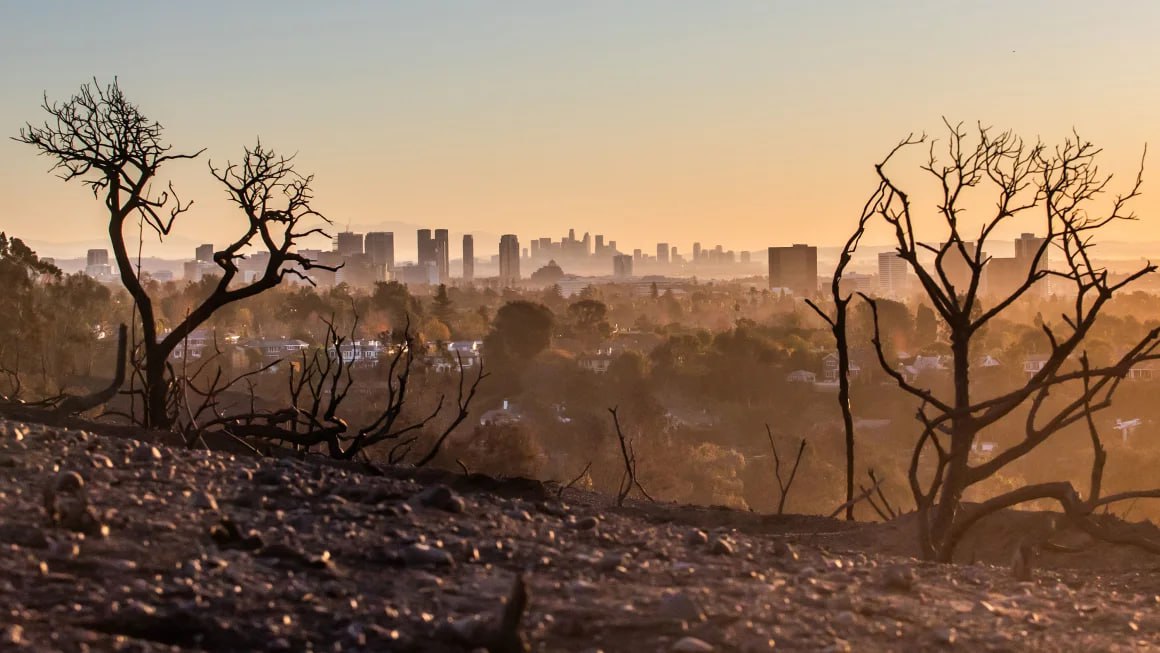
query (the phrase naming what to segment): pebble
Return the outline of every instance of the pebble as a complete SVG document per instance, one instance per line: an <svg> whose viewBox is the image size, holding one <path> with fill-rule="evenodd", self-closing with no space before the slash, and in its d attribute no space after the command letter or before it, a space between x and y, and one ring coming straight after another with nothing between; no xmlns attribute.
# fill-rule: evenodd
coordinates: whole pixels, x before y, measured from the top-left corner
<svg viewBox="0 0 1160 653"><path fill-rule="evenodd" d="M419 505L458 514L465 511L465 500L445 485L435 485L424 489L413 497L412 501Z"/></svg>
<svg viewBox="0 0 1160 653"><path fill-rule="evenodd" d="M131 455L132 462L140 464L157 462L161 461L163 457L161 451L155 446L145 443L140 443L134 450Z"/></svg>
<svg viewBox="0 0 1160 653"><path fill-rule="evenodd" d="M714 539L710 547L710 553L717 555L723 555L728 556L734 554L734 547L725 537L719 537Z"/></svg>
<svg viewBox="0 0 1160 653"><path fill-rule="evenodd" d="M199 492L194 492L192 496L192 503L194 507L214 511L218 511L219 509L218 503L215 497L207 492L201 491Z"/></svg>
<svg viewBox="0 0 1160 653"><path fill-rule="evenodd" d="M706 620L706 616L699 603L686 592L670 592L663 597L659 609L660 615L665 618L693 622L701 622Z"/></svg>
<svg viewBox="0 0 1160 653"><path fill-rule="evenodd" d="M885 569L883 579L883 584L889 589L899 591L908 592L913 589L916 579L913 569L908 566L902 565L893 565Z"/></svg>
<svg viewBox="0 0 1160 653"><path fill-rule="evenodd" d="M434 548L426 544L418 543L414 543L405 548L402 553L402 558L405 564L412 566L454 566L454 560L450 553L441 549Z"/></svg>
<svg viewBox="0 0 1160 653"><path fill-rule="evenodd" d="M698 638L688 636L682 638L675 643L671 650L675 653L708 653L716 650L712 645Z"/></svg>
<svg viewBox="0 0 1160 653"><path fill-rule="evenodd" d="M587 516L576 521L575 526L576 530L591 530L597 527L599 523L598 518L591 516Z"/></svg>
<svg viewBox="0 0 1160 653"><path fill-rule="evenodd" d="M708 536L706 532L696 527L689 532L686 538L686 542L691 546L705 546L708 542Z"/></svg>

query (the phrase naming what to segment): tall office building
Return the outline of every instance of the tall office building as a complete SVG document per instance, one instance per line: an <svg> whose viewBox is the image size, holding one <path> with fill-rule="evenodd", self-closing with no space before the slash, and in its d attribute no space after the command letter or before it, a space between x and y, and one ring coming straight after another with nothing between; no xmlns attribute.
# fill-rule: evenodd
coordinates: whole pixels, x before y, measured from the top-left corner
<svg viewBox="0 0 1160 653"><path fill-rule="evenodd" d="M816 295L818 283L817 272L817 247L802 244L795 244L790 247L768 247L769 288L787 290L797 296L812 297Z"/></svg>
<svg viewBox="0 0 1160 653"><path fill-rule="evenodd" d="M435 243L430 229L419 229L417 232L417 263L421 266L430 263L435 263L436 259L435 252Z"/></svg>
<svg viewBox="0 0 1160 653"><path fill-rule="evenodd" d="M643 253L641 249L633 249L633 256L634 262L639 263L643 261Z"/></svg>
<svg viewBox="0 0 1160 653"><path fill-rule="evenodd" d="M471 282L474 278L474 253L473 236L469 234L464 234L462 243L463 281Z"/></svg>
<svg viewBox="0 0 1160 653"><path fill-rule="evenodd" d="M520 249L517 235L507 234L501 237L499 245L499 280L502 287L509 287L517 284L520 279Z"/></svg>
<svg viewBox="0 0 1160 653"><path fill-rule="evenodd" d="M372 263L377 266L383 266L387 271L392 270L395 266L394 237L393 232L369 232L365 238L365 253L369 256Z"/></svg>
<svg viewBox="0 0 1160 653"><path fill-rule="evenodd" d="M364 253L363 244L363 235L358 233L348 232L341 232L336 235L334 246L334 250L341 256L346 257Z"/></svg>
<svg viewBox="0 0 1160 653"><path fill-rule="evenodd" d="M893 251L878 253L878 291L881 296L892 298L903 298L907 293L908 274L909 270L908 263Z"/></svg>
<svg viewBox="0 0 1160 653"><path fill-rule="evenodd" d="M666 243L658 243L656 249L658 263L665 264L669 262L669 245Z"/></svg>
<svg viewBox="0 0 1160 653"><path fill-rule="evenodd" d="M678 248L675 246L671 246L669 254L669 261L674 264L679 263L679 259Z"/></svg>
<svg viewBox="0 0 1160 653"><path fill-rule="evenodd" d="M956 242L949 245L943 258L943 270L947 278L953 286L956 294L964 294L968 291L973 274L971 265L976 255L976 244L972 241L962 241L962 249ZM983 282L986 277L981 277L979 281L979 291L983 293L985 290ZM941 243L940 248L946 246L946 243Z"/></svg>
<svg viewBox="0 0 1160 653"><path fill-rule="evenodd" d="M213 262L214 246L211 244L202 244L195 249L195 261L202 262Z"/></svg>
<svg viewBox="0 0 1160 653"><path fill-rule="evenodd" d="M440 283L446 283L449 279L450 273L449 260L449 234L447 229L436 229L434 232L434 246L435 260L439 275Z"/></svg>
<svg viewBox="0 0 1160 653"><path fill-rule="evenodd" d="M604 253L605 246L604 241L604 236L599 234L595 235L595 254L600 255Z"/></svg>
<svg viewBox="0 0 1160 653"><path fill-rule="evenodd" d="M702 254L702 247L700 242L694 242L692 251L693 261L694 262L700 261Z"/></svg>
<svg viewBox="0 0 1160 653"><path fill-rule="evenodd" d="M103 265L109 265L108 249L90 249L87 251L86 262L86 266Z"/></svg>
<svg viewBox="0 0 1160 653"><path fill-rule="evenodd" d="M618 254L613 257L613 276L621 279L633 277L633 257L629 255L624 255Z"/></svg>

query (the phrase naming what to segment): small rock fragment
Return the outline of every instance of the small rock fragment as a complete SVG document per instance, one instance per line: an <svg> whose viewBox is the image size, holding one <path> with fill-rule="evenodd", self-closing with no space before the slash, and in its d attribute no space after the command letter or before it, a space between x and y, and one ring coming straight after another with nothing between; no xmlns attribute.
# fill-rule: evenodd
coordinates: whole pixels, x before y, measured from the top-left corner
<svg viewBox="0 0 1160 653"><path fill-rule="evenodd" d="M682 638L675 643L671 650L675 653L708 653L715 650L712 645L698 638L688 636Z"/></svg>

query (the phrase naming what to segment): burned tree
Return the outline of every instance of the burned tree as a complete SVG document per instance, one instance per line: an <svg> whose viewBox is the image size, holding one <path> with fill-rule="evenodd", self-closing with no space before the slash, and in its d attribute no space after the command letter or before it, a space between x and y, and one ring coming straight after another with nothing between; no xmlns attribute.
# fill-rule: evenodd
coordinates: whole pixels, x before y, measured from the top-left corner
<svg viewBox="0 0 1160 653"><path fill-rule="evenodd" d="M774 462L774 473L779 492L776 515L783 515L789 492L793 485L803 455L807 445L805 438L800 441L795 460L787 478L784 481L781 472L781 459L768 423L765 427Z"/></svg>
<svg viewBox="0 0 1160 653"><path fill-rule="evenodd" d="M449 403L447 395L440 395L432 410L410 418L406 411L418 345L407 327L402 331L402 343L384 364L387 368L384 404L366 424L354 426L343 415L344 407L355 384L350 349L351 336L340 334L332 320L326 320L327 333L324 346L302 354L288 375L289 405L281 410L220 412L200 426L203 431L219 431L235 437L285 443L303 451L320 447L332 458L346 460L358 458L377 445L389 443L386 459L391 464L404 462L418 446L418 455L410 461L417 466L425 466L434 460L448 439L467 418L480 384L488 375L481 360L471 377L461 358L458 362L459 371L454 406ZM434 436L427 441L423 440L429 429ZM441 422L439 428L429 428Z"/></svg>
<svg viewBox="0 0 1160 653"><path fill-rule="evenodd" d="M76 95L64 102L43 101L49 120L40 126L27 124L14 140L31 145L53 161L52 169L65 181L80 180L103 202L108 215L108 233L120 280L133 299L141 333L140 377L143 381L141 422L149 427L168 428L176 420L174 374L168 363L172 353L188 335L222 307L277 286L286 275L303 275L303 271L322 266L294 252L296 242L321 230L307 223L326 220L311 208L311 177L297 173L291 158L280 156L259 144L245 150L241 163L209 168L244 216L245 226L235 240L212 256L222 275L210 294L168 333L158 333L154 304L141 280L126 238L126 228L135 222L162 238L170 234L178 218L189 210L193 202L182 203L169 182L166 190L154 190L174 162L197 158L204 150L180 154L165 142L162 125L146 117L136 105L130 103L115 80L110 85L84 84ZM239 263L255 253L267 258L256 280L240 284Z"/></svg>
<svg viewBox="0 0 1160 653"><path fill-rule="evenodd" d="M876 197L872 197L865 205L857 227L845 243L834 271L830 287L830 295L834 305L834 312L832 316L809 298L804 301L825 321L834 338L838 360L838 402L843 418L846 464L846 520L854 521L854 500L855 435L853 416L850 401L850 364L847 326L848 308L854 294L842 290L842 278L865 232L868 221L874 216L873 209L876 203Z"/></svg>
<svg viewBox="0 0 1160 653"><path fill-rule="evenodd" d="M1024 141L1011 132L996 133L982 126L971 136L961 126L947 123L948 138L941 144L923 137L902 140L875 169L880 182L869 207L891 229L897 254L916 277L925 300L932 306L949 341L951 365L950 396L924 387L898 370L883 350L876 303L868 297L874 319L874 344L882 369L921 404L916 413L920 429L912 451L908 477L917 508L920 548L927 558L949 561L961 537L976 521L997 510L1036 500L1056 500L1079 528L1108 539L1119 538L1155 551L1159 545L1110 534L1092 515L1095 507L1126 498L1160 496L1155 490L1097 498L1104 456L1090 415L1109 406L1116 389L1134 365L1157 357L1160 329L1151 330L1106 365L1090 365L1083 345L1094 323L1113 295L1156 270L1150 263L1116 280L1090 258L1095 235L1111 224L1135 218L1128 206L1141 192L1142 171L1123 193L1100 203L1112 180L1096 167L1100 149L1074 135L1055 147ZM986 388L994 394L981 398L972 382L971 355L981 329L1019 300L1039 291L1048 280L1069 297L1069 307L1056 325L1040 324L1049 351L1044 366L1011 389ZM964 507L964 493L1030 454L1065 428L1088 421L1096 451L1091 496L1083 500L1068 481L1030 484L1000 494L971 507ZM983 285L991 258L985 254L987 244L1006 227L1018 226L1024 232L1033 226L1045 234L1028 253L1015 283L984 298ZM921 144L927 144L921 176L932 181L938 201L933 215L917 209L907 185L891 166L899 154ZM1017 410L1026 410L1023 438L983 462L973 462L969 455L980 433L1015 415ZM938 224L944 240L937 245L920 238L918 225ZM981 194L992 208L972 227L967 224L966 208L979 209ZM1049 252L1060 257L1056 270L1047 265Z"/></svg>

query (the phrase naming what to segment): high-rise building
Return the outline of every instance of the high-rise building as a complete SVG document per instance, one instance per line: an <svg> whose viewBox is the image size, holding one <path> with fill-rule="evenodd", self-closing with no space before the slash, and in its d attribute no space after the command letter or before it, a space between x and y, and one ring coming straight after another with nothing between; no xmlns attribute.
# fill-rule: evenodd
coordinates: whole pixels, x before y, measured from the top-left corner
<svg viewBox="0 0 1160 653"><path fill-rule="evenodd" d="M700 242L694 242L692 251L693 261L694 262L701 260L702 252L702 247Z"/></svg>
<svg viewBox="0 0 1160 653"><path fill-rule="evenodd" d="M976 255L976 244L972 241L962 241L962 248L956 243L951 243L948 248L946 242L939 245L948 249L942 260L943 271L948 281L953 285L955 294L963 295L968 291L973 274L972 269L973 261ZM984 279L980 277L978 291L984 292L983 283Z"/></svg>
<svg viewBox="0 0 1160 653"><path fill-rule="evenodd" d="M363 244L363 234L348 232L341 232L337 234L335 242L335 251L341 256L346 257L364 253Z"/></svg>
<svg viewBox="0 0 1160 653"><path fill-rule="evenodd" d="M520 249L517 236L512 234L501 235L499 246L499 281L502 287L508 287L516 285L520 279Z"/></svg>
<svg viewBox="0 0 1160 653"><path fill-rule="evenodd" d="M643 253L641 249L633 249L633 258L635 263L639 263L643 261Z"/></svg>
<svg viewBox="0 0 1160 653"><path fill-rule="evenodd" d="M796 296L811 297L816 296L818 283L817 272L817 247L802 244L795 244L790 247L768 247L769 287L773 289L787 290Z"/></svg>
<svg viewBox="0 0 1160 653"><path fill-rule="evenodd" d="M377 266L384 266L385 270L390 271L395 267L394 232L369 232L365 238L365 252L370 258L372 263Z"/></svg>
<svg viewBox="0 0 1160 653"><path fill-rule="evenodd" d="M675 246L671 246L669 254L669 260L671 263L676 264L680 262L679 254L678 253L678 248Z"/></svg>
<svg viewBox="0 0 1160 653"><path fill-rule="evenodd" d="M656 248L657 256L657 262L663 264L669 263L669 247L667 243L658 243Z"/></svg>
<svg viewBox="0 0 1160 653"><path fill-rule="evenodd" d="M436 260L434 240L430 229L419 229L417 232L417 263L421 266L428 263L435 263Z"/></svg>
<svg viewBox="0 0 1160 653"><path fill-rule="evenodd" d="M617 254L613 258L613 276L621 279L633 277L633 256Z"/></svg>
<svg viewBox="0 0 1160 653"><path fill-rule="evenodd" d="M740 253L740 262L747 265L751 263L751 252L747 250Z"/></svg>
<svg viewBox="0 0 1160 653"><path fill-rule="evenodd" d="M619 254L617 247L617 241L611 239L608 243L607 248L609 252L615 254Z"/></svg>
<svg viewBox="0 0 1160 653"><path fill-rule="evenodd" d="M464 281L471 282L474 278L474 253L473 236L469 234L464 234L462 241L462 253L463 275Z"/></svg>
<svg viewBox="0 0 1160 653"><path fill-rule="evenodd" d="M91 249L87 251L86 262L86 266L103 265L109 265L108 249Z"/></svg>
<svg viewBox="0 0 1160 653"><path fill-rule="evenodd" d="M603 235L597 234L595 237L595 255L603 255L605 250L604 237Z"/></svg>
<svg viewBox="0 0 1160 653"><path fill-rule="evenodd" d="M440 283L447 283L450 273L449 260L449 234L447 229L436 229L434 232L434 244L435 260L439 275Z"/></svg>
<svg viewBox="0 0 1160 653"><path fill-rule="evenodd" d="M211 244L201 244L195 250L195 256L194 260L200 262L213 262L214 246Z"/></svg>
<svg viewBox="0 0 1160 653"><path fill-rule="evenodd" d="M907 292L909 266L905 260L899 257L896 252L889 251L878 253L878 291L881 296L892 298L900 298L905 296Z"/></svg>

